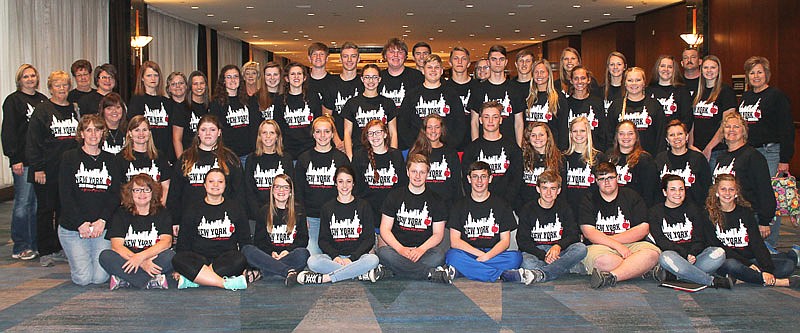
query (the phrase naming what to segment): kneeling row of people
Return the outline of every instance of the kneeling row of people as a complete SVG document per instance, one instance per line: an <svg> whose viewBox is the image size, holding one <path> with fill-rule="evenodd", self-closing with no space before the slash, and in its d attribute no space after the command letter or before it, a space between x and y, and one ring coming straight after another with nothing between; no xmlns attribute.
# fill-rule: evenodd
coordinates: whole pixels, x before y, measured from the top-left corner
<svg viewBox="0 0 800 333"><path fill-rule="evenodd" d="M100 254L100 263L111 275L112 290L128 284L138 287L163 288L167 286L165 275L173 265L179 289L204 285L240 290L267 274L282 277L286 285L326 283L354 279L376 281L390 275L448 283L458 276L489 282L501 280L528 284L553 280L567 273L591 273L590 286L596 288L612 286L621 281L642 276L662 280L676 278L715 287L731 288L736 280L768 286L800 287L800 276L791 276L798 258L792 253L769 255L747 202L739 196L735 177L721 174L713 185L707 203L708 215L686 199L682 177L667 174L661 182L666 201L648 210L636 192L617 186L615 167L603 162L594 169L599 187L580 202L580 216L576 216L566 202L558 199L561 181L559 174L547 170L538 178L540 197L518 211L519 226L510 205L487 189L492 180L489 164L474 162L467 171L471 194L458 202L448 211L436 194L424 189L429 167L424 155L411 155L406 163L409 186L391 192L381 208L380 227L377 231L370 222L377 218L369 203L352 195L355 172L346 165L335 171L337 198L322 206L318 254L308 251L308 229L302 209L295 201L292 179L284 174L275 178L268 205L262 207L251 244L246 215L238 203L224 199L225 179L223 170L211 169L205 180L206 196L203 203L184 215L175 253L168 249L171 242L169 220L147 226L134 223L153 212L141 203L158 206L159 185L144 175L136 176L123 191L123 209L118 210L108 234L113 248ZM160 234L147 250L135 253L135 247L146 238L153 239L153 233ZM512 231L517 229L518 251L508 251ZM446 225L449 229L450 250L443 241ZM379 234L377 250L372 254L376 230ZM645 240L650 233L656 244Z"/></svg>

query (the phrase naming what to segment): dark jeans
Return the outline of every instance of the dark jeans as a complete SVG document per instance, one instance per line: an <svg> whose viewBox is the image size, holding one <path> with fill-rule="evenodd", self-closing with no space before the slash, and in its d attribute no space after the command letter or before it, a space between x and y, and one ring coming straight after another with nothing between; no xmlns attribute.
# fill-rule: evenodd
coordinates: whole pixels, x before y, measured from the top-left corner
<svg viewBox="0 0 800 333"><path fill-rule="evenodd" d="M243 271L247 268L247 264L246 259L242 253L237 250L230 250L219 255L213 258L208 258L196 253L188 251L177 252L171 261L175 271L192 281L194 281L204 265L210 265L214 272L221 277L232 277L242 275Z"/></svg>
<svg viewBox="0 0 800 333"><path fill-rule="evenodd" d="M46 177L53 177L45 184L34 184L34 189L37 200L37 210L36 214L37 226L36 230L38 249L41 256L48 255L62 250L58 237L57 228L57 220L60 214L60 205L58 191L58 184L55 175L49 175Z"/></svg>
<svg viewBox="0 0 800 333"><path fill-rule="evenodd" d="M748 266L735 259L726 259L717 271L718 274L723 275L730 274L733 278L750 283L757 284L763 284L764 282L761 272L755 271ZM773 264L775 268L772 273L777 278L786 278L790 276L795 269L796 261L796 257L786 253L780 253L772 256ZM758 264L754 258L751 262L753 264Z"/></svg>
<svg viewBox="0 0 800 333"><path fill-rule="evenodd" d="M305 248L296 248L279 260L274 258L257 247L253 245L248 244L243 246L241 250L250 265L260 270L265 275L275 275L285 278L290 270L300 271L305 267L307 261L310 256L309 251Z"/></svg>
<svg viewBox="0 0 800 333"><path fill-rule="evenodd" d="M384 246L377 249L376 253L379 258L381 264L385 266L398 276L414 279L422 280L427 279L430 269L444 264L445 251L439 246L434 247L425 252L417 262L413 262L407 258L401 255L394 249L390 246Z"/></svg>
<svg viewBox="0 0 800 333"><path fill-rule="evenodd" d="M128 261L112 250L108 249L101 252L99 258L99 263L110 275L114 275L128 282L135 287L143 289L152 278L148 273L141 269L134 273L126 273L122 266ZM167 249L160 253L152 262L160 267L162 274L166 274L171 273L173 269L172 262L175 252L170 249Z"/></svg>

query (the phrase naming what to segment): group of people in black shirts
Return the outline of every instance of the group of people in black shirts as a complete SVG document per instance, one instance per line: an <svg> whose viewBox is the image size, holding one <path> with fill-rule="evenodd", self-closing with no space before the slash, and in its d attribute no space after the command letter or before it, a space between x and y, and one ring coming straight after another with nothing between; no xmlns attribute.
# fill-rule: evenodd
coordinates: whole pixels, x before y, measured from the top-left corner
<svg viewBox="0 0 800 333"><path fill-rule="evenodd" d="M17 89L3 103L2 145L14 172L15 204L12 220L13 258L28 260L39 257L43 267L68 259L73 282L82 285L110 282L110 287L167 288L170 272L180 289L203 285L238 290L266 276L279 276L287 286L357 279L374 282L392 276L451 283L458 275L479 281L546 282L568 273L590 274L592 288L610 287L621 281L642 276L662 281L676 279L730 289L736 280L772 286L800 287L800 277L791 275L798 263L796 251L771 254L780 228L769 176L788 171L794 140L788 97L769 85L770 69L767 59L752 56L743 66L749 88L738 102L732 88L722 83L721 64L713 54L700 59L697 49L684 50L680 64L671 56L658 57L648 83L644 69L627 66L624 54L610 53L602 86L583 65L576 49L564 48L556 75L548 62L523 49L516 54L517 78L506 78L507 49L495 44L470 74L470 51L456 46L450 53L451 78L443 79L443 61L423 42L411 48L418 69L404 66L409 50L404 41L393 38L382 48L387 70L368 63L358 76L359 48L349 41L341 47L341 75L327 74L328 47L314 42L307 50L311 66L249 63L222 67L212 95L204 72L172 73L163 81L159 64L146 60L138 71L135 90L127 104L113 91L118 78L114 65L93 66L81 59L70 68L78 87L64 71L52 72L47 79L50 99L38 92L39 74L33 66L24 63L16 74Z"/></svg>

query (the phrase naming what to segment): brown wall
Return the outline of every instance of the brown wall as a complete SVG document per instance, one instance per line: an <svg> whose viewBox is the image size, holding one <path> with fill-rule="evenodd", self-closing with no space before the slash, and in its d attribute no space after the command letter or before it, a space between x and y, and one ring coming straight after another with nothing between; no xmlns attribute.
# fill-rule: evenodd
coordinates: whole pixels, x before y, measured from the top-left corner
<svg viewBox="0 0 800 333"><path fill-rule="evenodd" d="M581 37L582 60L584 67L592 71L599 84L603 84L605 80L604 76L605 74L606 60L609 53L613 51L618 51L622 53L626 56L629 67L635 65L636 61L635 55L636 55L634 30L635 26L634 22L617 22L599 27L583 31Z"/></svg>
<svg viewBox="0 0 800 333"><path fill-rule="evenodd" d="M664 8L641 15L637 16L635 23L635 63L640 67L644 68L647 74L647 79L650 80L651 70L657 58L663 54L671 55L675 58L677 62L680 62L681 54L687 45L680 37L680 34L688 32L687 28L687 10L684 3L669 7Z"/></svg>
<svg viewBox="0 0 800 333"><path fill-rule="evenodd" d="M566 36L551 40L545 41L543 44L542 51L543 57L552 63L554 62L557 63L560 61L560 56L563 49L567 47L572 47L576 49L580 52L581 50L581 36L577 35L570 36Z"/></svg>

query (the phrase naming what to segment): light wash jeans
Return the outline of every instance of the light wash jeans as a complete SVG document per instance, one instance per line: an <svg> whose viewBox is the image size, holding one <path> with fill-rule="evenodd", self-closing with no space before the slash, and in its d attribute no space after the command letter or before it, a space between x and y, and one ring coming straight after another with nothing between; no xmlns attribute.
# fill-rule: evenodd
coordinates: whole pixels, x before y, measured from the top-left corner
<svg viewBox="0 0 800 333"><path fill-rule="evenodd" d="M108 280L109 275L99 262L99 258L100 254L103 250L110 249L110 241L105 238L106 230L98 237L84 239L80 237L79 232L68 230L60 226L58 228L58 235L60 242L69 262L71 278L74 283L83 286L91 284L100 284L104 283Z"/></svg>
<svg viewBox="0 0 800 333"><path fill-rule="evenodd" d="M772 177L776 175L780 158L780 149L781 145L778 143L769 143L771 144L756 148L765 158L767 161L770 177ZM765 240L765 242L775 248L777 247L781 222L780 217L775 217L770 228L771 232L769 236Z"/></svg>
<svg viewBox="0 0 800 333"><path fill-rule="evenodd" d="M532 254L524 252L522 254L522 259L521 268L528 269L539 269L545 273L545 281L551 281L556 279L565 274L570 272L573 267L584 259L587 253L587 249L585 244L578 242L572 244L561 251L559 259L549 264ZM546 252L549 251L552 245L539 245L536 247Z"/></svg>
<svg viewBox="0 0 800 333"><path fill-rule="evenodd" d="M332 260L330 256L326 254L322 254L312 255L307 262L309 269L315 272L329 275L332 283L355 278L377 267L379 263L379 259L376 255L367 253L362 255L359 259L345 266L339 264ZM349 256L339 256L342 258L349 258Z"/></svg>
<svg viewBox="0 0 800 333"><path fill-rule="evenodd" d="M701 253L696 256L696 261L693 265L685 258L680 256L677 252L668 250L662 252L659 258L659 264L665 269L676 276L679 279L709 286L712 284L713 276L709 274L714 272L724 263L726 258L724 249L717 247L707 247Z"/></svg>
<svg viewBox="0 0 800 333"><path fill-rule="evenodd" d="M14 201L11 225L11 238L13 242L13 254L18 254L23 251L28 249L37 251L36 226L37 228L36 216L37 202L33 184L27 181L29 169L27 166L23 168L23 175L16 175L12 171L14 191Z"/></svg>
<svg viewBox="0 0 800 333"><path fill-rule="evenodd" d="M309 235L309 239L307 249L312 256L318 254L322 254L322 250L320 248L318 244L320 227L320 217L307 217L308 229Z"/></svg>

